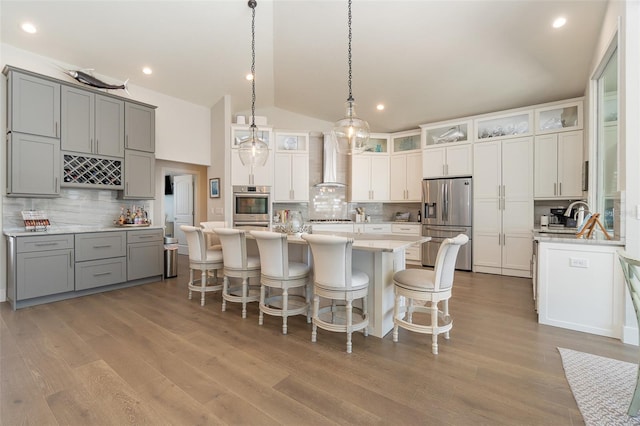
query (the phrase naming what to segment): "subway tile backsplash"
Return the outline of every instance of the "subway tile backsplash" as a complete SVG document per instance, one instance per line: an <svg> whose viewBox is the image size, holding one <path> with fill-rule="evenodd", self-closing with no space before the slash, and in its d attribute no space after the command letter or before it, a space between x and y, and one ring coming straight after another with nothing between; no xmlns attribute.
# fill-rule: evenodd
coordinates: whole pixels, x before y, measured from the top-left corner
<svg viewBox="0 0 640 426"><path fill-rule="evenodd" d="M24 224L22 220L21 211L26 210L44 210L50 219L52 229L58 229L71 226L76 227L85 225L96 228L113 226L113 221L119 217L121 206L125 209L135 206L144 207L151 217L151 202L147 200L125 200L117 199L117 192L109 190L97 190L62 188L60 197L54 198L31 198L3 197L3 231L24 230Z"/></svg>

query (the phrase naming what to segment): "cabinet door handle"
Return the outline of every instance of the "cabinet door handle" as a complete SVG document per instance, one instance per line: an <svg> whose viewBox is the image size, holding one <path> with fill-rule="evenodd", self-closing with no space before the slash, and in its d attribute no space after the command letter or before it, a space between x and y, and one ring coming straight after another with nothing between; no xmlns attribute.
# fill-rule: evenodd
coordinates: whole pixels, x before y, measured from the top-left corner
<svg viewBox="0 0 640 426"><path fill-rule="evenodd" d="M104 245L94 245L93 248L108 248L112 246L110 244L106 244Z"/></svg>
<svg viewBox="0 0 640 426"><path fill-rule="evenodd" d="M96 139L96 143L95 152L96 154L99 153L99 141L100 140Z"/></svg>
<svg viewBox="0 0 640 426"><path fill-rule="evenodd" d="M559 194L557 195L562 195L562 184L561 182L557 185L559 185Z"/></svg>
<svg viewBox="0 0 640 426"><path fill-rule="evenodd" d="M58 243L56 242L50 242L48 243L35 243L34 245L39 247L42 246L49 246L58 245Z"/></svg>
<svg viewBox="0 0 640 426"><path fill-rule="evenodd" d="M58 122L56 122L58 121L54 122L54 131L55 137L58 137Z"/></svg>
<svg viewBox="0 0 640 426"><path fill-rule="evenodd" d="M442 172L443 176L446 175L446 167L443 163L442 168Z"/></svg>
<svg viewBox="0 0 640 426"><path fill-rule="evenodd" d="M103 272L101 273L94 273L93 276L98 276L109 275L112 273L110 272Z"/></svg>
<svg viewBox="0 0 640 426"><path fill-rule="evenodd" d="M554 189L553 193L555 193L552 195L557 195L557 185L558 184L554 183Z"/></svg>
<svg viewBox="0 0 640 426"><path fill-rule="evenodd" d="M55 191L58 192L59 192L59 186L58 177L55 177Z"/></svg>
<svg viewBox="0 0 640 426"><path fill-rule="evenodd" d="M129 195L129 183L127 182L125 186L125 194L128 195Z"/></svg>
<svg viewBox="0 0 640 426"><path fill-rule="evenodd" d="M138 236L138 238L143 239L149 238L153 238L156 236L152 235L142 235Z"/></svg>
<svg viewBox="0 0 640 426"><path fill-rule="evenodd" d="M128 145L128 135L129 134L125 135L125 146L126 148L130 147Z"/></svg>

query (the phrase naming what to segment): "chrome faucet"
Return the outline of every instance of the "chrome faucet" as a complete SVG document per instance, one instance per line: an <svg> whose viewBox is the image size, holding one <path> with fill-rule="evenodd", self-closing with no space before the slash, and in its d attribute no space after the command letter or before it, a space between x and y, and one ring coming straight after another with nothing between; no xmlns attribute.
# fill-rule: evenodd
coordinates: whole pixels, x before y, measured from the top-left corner
<svg viewBox="0 0 640 426"><path fill-rule="evenodd" d="M577 205L581 204L584 205L579 208L577 215L576 224L579 228L584 220L585 207L586 207L586 211L590 212L590 206L584 201L580 200L574 202L569 205L564 214L565 217L570 217L572 209Z"/></svg>

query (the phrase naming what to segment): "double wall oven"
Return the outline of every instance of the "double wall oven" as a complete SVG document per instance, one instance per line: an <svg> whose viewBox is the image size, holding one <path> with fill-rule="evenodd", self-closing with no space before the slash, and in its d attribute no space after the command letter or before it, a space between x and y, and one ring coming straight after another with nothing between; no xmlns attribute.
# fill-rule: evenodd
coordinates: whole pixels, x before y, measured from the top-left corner
<svg viewBox="0 0 640 426"><path fill-rule="evenodd" d="M270 192L271 188L268 186L233 186L233 227L249 226L256 227L269 227L271 214L271 199Z"/></svg>

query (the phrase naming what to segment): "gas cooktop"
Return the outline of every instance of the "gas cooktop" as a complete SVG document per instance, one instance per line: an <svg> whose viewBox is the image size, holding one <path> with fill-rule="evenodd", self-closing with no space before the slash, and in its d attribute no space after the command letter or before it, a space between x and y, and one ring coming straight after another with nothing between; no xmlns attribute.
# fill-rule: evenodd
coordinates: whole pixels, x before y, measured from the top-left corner
<svg viewBox="0 0 640 426"><path fill-rule="evenodd" d="M310 219L309 222L312 223L353 223L353 221L349 219Z"/></svg>

